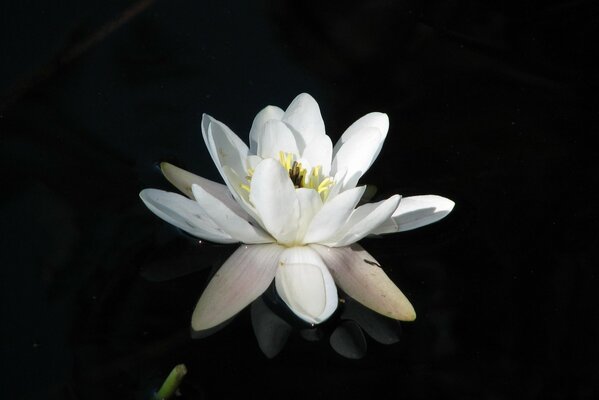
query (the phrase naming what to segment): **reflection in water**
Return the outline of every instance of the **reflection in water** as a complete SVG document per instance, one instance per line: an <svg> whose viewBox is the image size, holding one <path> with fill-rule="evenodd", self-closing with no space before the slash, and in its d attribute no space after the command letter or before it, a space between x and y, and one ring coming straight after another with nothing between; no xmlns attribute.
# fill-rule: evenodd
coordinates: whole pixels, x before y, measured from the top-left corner
<svg viewBox="0 0 599 400"><path fill-rule="evenodd" d="M267 357L271 358L277 355L284 347L289 336L295 332L305 340L314 342L328 338L331 347L341 356L352 359L359 359L365 356L367 351L367 342L364 332L377 342L388 345L399 342L400 328L399 321L387 318L369 309L347 296L340 299L340 303L336 318L332 318L328 323L312 326L308 326L290 313L284 306L274 290L268 290L263 297L252 302L252 322L257 340L261 349Z"/></svg>

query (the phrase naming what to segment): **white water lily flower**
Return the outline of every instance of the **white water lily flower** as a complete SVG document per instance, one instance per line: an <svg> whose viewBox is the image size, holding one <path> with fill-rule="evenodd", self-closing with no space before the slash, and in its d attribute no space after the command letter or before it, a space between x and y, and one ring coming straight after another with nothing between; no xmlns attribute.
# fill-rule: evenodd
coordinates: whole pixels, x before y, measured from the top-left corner
<svg viewBox="0 0 599 400"><path fill-rule="evenodd" d="M365 115L348 128L334 147L326 132L318 105L309 94L299 94L285 111L270 105L257 114L250 129L249 147L224 124L208 115L203 116L202 133L211 156L226 185L220 184L195 175L164 162L161 167L166 178L186 196L154 189L144 189L139 195L149 209L161 218L196 237L219 243L243 243L216 273L201 296L192 317L192 329L197 330L209 329L231 318L263 293L274 279L277 292L294 314L309 323L318 324L331 316L338 306L337 285L351 297L375 311L398 320L414 320L416 314L410 302L382 270L376 260L355 242L369 235L406 231L440 220L452 210L454 203L446 198L432 195L401 198L397 194L383 201L357 206L366 188L356 184L379 154L389 127L388 115L376 112Z"/></svg>

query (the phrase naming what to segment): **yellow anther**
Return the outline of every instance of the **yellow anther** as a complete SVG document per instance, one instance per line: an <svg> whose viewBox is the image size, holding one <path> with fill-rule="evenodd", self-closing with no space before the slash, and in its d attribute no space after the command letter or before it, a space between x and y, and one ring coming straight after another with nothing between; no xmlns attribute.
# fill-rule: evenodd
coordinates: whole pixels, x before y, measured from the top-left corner
<svg viewBox="0 0 599 400"><path fill-rule="evenodd" d="M322 174L322 166L318 165L309 170L303 167L301 163L293 160L296 158L296 154L279 151L278 155L279 162L284 169L288 171L289 177L295 188L306 188L316 190L324 201L328 197L329 189L335 182L329 177L324 177ZM248 176L246 177L249 183L254 172L253 169L248 168ZM249 187L246 185L241 185L242 188L249 191Z"/></svg>
<svg viewBox="0 0 599 400"><path fill-rule="evenodd" d="M312 174L314 177L318 177L320 174L321 167L319 164L312 169Z"/></svg>
<svg viewBox="0 0 599 400"><path fill-rule="evenodd" d="M329 189L329 188L332 184L333 183L331 178L330 177L326 177L318 186L317 191L318 193L322 193L325 190Z"/></svg>
<svg viewBox="0 0 599 400"><path fill-rule="evenodd" d="M241 189L246 190L248 192L250 192L250 188L249 185L244 184L240 184Z"/></svg>

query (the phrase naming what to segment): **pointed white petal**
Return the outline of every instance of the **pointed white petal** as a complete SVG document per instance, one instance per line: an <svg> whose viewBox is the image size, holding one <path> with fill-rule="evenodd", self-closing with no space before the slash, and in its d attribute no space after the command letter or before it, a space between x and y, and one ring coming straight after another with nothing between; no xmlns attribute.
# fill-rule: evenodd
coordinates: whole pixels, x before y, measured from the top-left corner
<svg viewBox="0 0 599 400"><path fill-rule="evenodd" d="M295 190L298 201L300 210L300 215L298 227L298 231L296 237L296 242L301 243L312 219L319 211L323 205L320 195L314 189L300 188Z"/></svg>
<svg viewBox="0 0 599 400"><path fill-rule="evenodd" d="M211 156L221 175L223 175L222 166L226 165L230 167L239 174L242 175L246 173L245 162L249 154L249 149L241 139L236 135L223 123L205 114L202 120L202 126L203 136ZM226 176L223 177L226 183Z"/></svg>
<svg viewBox="0 0 599 400"><path fill-rule="evenodd" d="M375 128L379 130L382 135L384 140L388 132L389 126L389 119L386 114L378 112L373 112L368 114L367 114L356 121L349 127L346 130L336 144L334 150L334 154L336 154L342 145L353 137L360 134L360 131L366 128Z"/></svg>
<svg viewBox="0 0 599 400"><path fill-rule="evenodd" d="M310 163L312 167L317 166L322 166L322 172L325 176L330 173L332 158L332 143L330 138L326 135L317 135L308 144L302 154L302 158L307 159Z"/></svg>
<svg viewBox="0 0 599 400"><path fill-rule="evenodd" d="M258 113L254 119L251 127L249 136L250 148L250 154L257 154L258 143L258 139L261 135L264 128L265 123L270 120L279 120L283 117L284 111L278 107L274 106L267 106Z"/></svg>
<svg viewBox="0 0 599 400"><path fill-rule="evenodd" d="M298 225L300 214L299 206L294 187L290 179L287 170L286 172L279 162L272 159L264 159L256 168L252 177L250 189L250 200L255 208L260 218L263 225L273 237L275 237L279 243L290 243L294 241L298 229Z"/></svg>
<svg viewBox="0 0 599 400"><path fill-rule="evenodd" d="M344 232L340 239L335 240L325 244L335 247L347 246L358 241L372 232L380 225L390 218L397 206L401 197L397 194L388 199L375 203L370 203L360 206L353 212L344 228Z"/></svg>
<svg viewBox="0 0 599 400"><path fill-rule="evenodd" d="M374 161L382 146L385 136L381 134L380 130L373 127L362 129L341 145L334 158L332 164L332 171L335 172L345 168L348 170L343 183L345 189L350 188L355 186L362 175L367 171Z"/></svg>
<svg viewBox="0 0 599 400"><path fill-rule="evenodd" d="M195 200L191 200L176 193L171 193L155 189L145 189L140 192L140 197L144 203L152 212L165 221L177 227L194 236L218 243L234 243L238 241L220 229L211 219Z"/></svg>
<svg viewBox="0 0 599 400"><path fill-rule="evenodd" d="M219 227L223 231L232 237L244 243L270 243L275 240L260 228L251 224L246 220L240 217L236 214L224 204L210 194L200 186L194 184L192 187L193 194L197 201L210 217Z"/></svg>
<svg viewBox="0 0 599 400"><path fill-rule="evenodd" d="M371 233L376 234L381 234L406 231L418 228L438 221L448 215L454 207L455 203L449 199L435 195L422 195L420 196L412 196L402 198L397 208L394 212L391 218Z"/></svg>
<svg viewBox="0 0 599 400"><path fill-rule="evenodd" d="M287 249L282 253L275 279L276 291L294 313L304 320L310 323L320 323L327 319L336 310L338 302L337 290L332 277L319 255L313 250L308 247L293 247Z"/></svg>
<svg viewBox="0 0 599 400"><path fill-rule="evenodd" d="M191 173L166 162L161 162L160 167L162 172L168 181L190 198L194 199L191 187L194 184L199 185L210 194L219 200L241 217L247 219L247 214L235 200L227 186L204 178Z"/></svg>
<svg viewBox="0 0 599 400"><path fill-rule="evenodd" d="M246 167L249 171L249 169L254 170L258 164L262 161L262 157L260 157L256 155L249 155L246 161Z"/></svg>
<svg viewBox="0 0 599 400"><path fill-rule="evenodd" d="M365 306L385 316L404 321L413 321L416 317L413 306L401 291L389 278L381 268L375 259L359 245L355 244L347 247L337 248L330 248L318 245L309 245L320 255L331 272L337 285L350 296Z"/></svg>
<svg viewBox="0 0 599 400"><path fill-rule="evenodd" d="M228 186L234 198L241 207L252 217L254 221L260 221L256 211L249 199L249 192L242 187L249 184L246 177L241 177L231 168L225 165L222 169L224 175L228 183Z"/></svg>
<svg viewBox="0 0 599 400"><path fill-rule="evenodd" d="M314 137L325 134L325 128L318 104L313 97L306 93L302 93L295 98L286 110L283 116L282 120L291 126L299 135L296 139L300 153Z"/></svg>
<svg viewBox="0 0 599 400"><path fill-rule="evenodd" d="M343 182L347 172L347 171L346 167L341 170L336 172L333 178L334 182L334 183L329 190L329 193L326 199L326 202L330 201L334 198L342 191L343 187Z"/></svg>
<svg viewBox="0 0 599 400"><path fill-rule="evenodd" d="M265 123L261 134L258 138L258 144L257 154L262 158L270 158L279 159L279 154L281 151L285 153L298 154L298 149L294 135L285 123L279 120L270 120Z"/></svg>
<svg viewBox="0 0 599 400"><path fill-rule="evenodd" d="M268 287L272 281L276 272L280 256L284 248L275 244L265 245L243 245L236 250L216 273L201 296L192 315L192 328L197 331L211 328L231 318L263 293Z"/></svg>
<svg viewBox="0 0 599 400"><path fill-rule="evenodd" d="M336 236L341 229L347 222L351 214L364 192L367 186L362 186L345 191L339 194L333 199L325 203L318 213L314 216L304 237L304 243L318 243L325 242Z"/></svg>

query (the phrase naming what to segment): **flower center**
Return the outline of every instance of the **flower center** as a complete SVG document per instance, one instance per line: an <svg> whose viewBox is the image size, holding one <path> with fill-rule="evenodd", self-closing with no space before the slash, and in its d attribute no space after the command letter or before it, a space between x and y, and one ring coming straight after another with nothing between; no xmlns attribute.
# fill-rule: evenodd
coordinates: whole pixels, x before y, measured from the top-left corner
<svg viewBox="0 0 599 400"><path fill-rule="evenodd" d="M279 154L279 162L288 172L291 180L296 188L306 188L316 190L324 201L327 197L330 189L334 182L332 177L322 175L322 167L319 165L314 167L309 171L303 167L301 163L293 160L294 155L290 153L285 153L281 151Z"/></svg>
<svg viewBox="0 0 599 400"><path fill-rule="evenodd" d="M315 190L321 197L323 201L328 197L330 189L333 185L335 181L329 176L322 175L322 166L319 165L314 167L309 171L302 166L301 162L294 160L295 155L291 153L286 153L280 150L279 155L279 161L283 168L288 171L289 177L296 188L306 188ZM248 174L246 177L248 183L250 182L254 171L252 168L248 168ZM249 192L251 190L249 185L241 184L241 188Z"/></svg>

